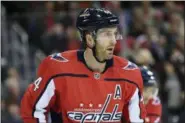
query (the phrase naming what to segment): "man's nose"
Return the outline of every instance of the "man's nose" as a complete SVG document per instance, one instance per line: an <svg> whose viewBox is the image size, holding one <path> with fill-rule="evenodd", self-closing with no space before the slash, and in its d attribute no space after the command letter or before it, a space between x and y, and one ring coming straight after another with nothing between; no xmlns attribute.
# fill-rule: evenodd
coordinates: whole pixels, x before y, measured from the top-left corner
<svg viewBox="0 0 185 123"><path fill-rule="evenodd" d="M112 45L116 45L117 41L115 36L112 36L110 40L111 44Z"/></svg>

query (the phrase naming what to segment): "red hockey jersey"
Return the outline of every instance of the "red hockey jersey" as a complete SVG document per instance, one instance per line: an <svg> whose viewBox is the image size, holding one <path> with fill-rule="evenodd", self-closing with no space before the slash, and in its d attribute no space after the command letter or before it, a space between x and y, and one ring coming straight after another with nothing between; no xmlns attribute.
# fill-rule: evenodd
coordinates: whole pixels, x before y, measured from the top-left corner
<svg viewBox="0 0 185 123"><path fill-rule="evenodd" d="M43 123L48 122L49 117L49 113L51 110L56 112L61 115L62 119L64 123L75 123L94 122L98 123L103 122L109 123L110 122L114 122L121 123L123 118L130 122L143 122L145 117L145 110L142 95L143 85L140 71L136 65L122 58L115 56L110 60L107 61L106 67L103 73L93 72L86 64L83 55L84 51L66 51L68 52L59 53L49 56L43 60L39 67L38 72L38 77L34 83L30 84L25 93L21 102L21 116L25 123L37 123L35 122Z"/></svg>
<svg viewBox="0 0 185 123"><path fill-rule="evenodd" d="M162 109L162 105L159 98L158 97L154 97L150 99L146 105L146 109L147 115L145 119L145 122L148 123L160 123L161 121Z"/></svg>

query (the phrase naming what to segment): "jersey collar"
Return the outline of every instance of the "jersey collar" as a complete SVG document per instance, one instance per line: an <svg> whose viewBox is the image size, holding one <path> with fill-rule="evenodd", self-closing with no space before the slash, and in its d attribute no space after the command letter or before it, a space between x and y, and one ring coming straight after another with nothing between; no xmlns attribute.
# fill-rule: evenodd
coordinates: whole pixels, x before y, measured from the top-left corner
<svg viewBox="0 0 185 123"><path fill-rule="evenodd" d="M84 58L83 53L84 55L84 50L79 50L78 49L77 54L78 61L82 62L87 68L93 72L93 70L87 66L87 65ZM106 65L104 71L101 73L103 73L109 68L113 66L113 58L111 59L106 61Z"/></svg>

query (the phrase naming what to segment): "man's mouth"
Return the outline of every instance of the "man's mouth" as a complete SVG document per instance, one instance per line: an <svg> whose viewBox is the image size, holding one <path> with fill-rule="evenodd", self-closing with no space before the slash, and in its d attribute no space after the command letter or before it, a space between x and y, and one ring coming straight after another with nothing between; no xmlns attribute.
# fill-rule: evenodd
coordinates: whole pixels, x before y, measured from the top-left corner
<svg viewBox="0 0 185 123"><path fill-rule="evenodd" d="M106 50L110 51L113 51L114 48L109 48Z"/></svg>

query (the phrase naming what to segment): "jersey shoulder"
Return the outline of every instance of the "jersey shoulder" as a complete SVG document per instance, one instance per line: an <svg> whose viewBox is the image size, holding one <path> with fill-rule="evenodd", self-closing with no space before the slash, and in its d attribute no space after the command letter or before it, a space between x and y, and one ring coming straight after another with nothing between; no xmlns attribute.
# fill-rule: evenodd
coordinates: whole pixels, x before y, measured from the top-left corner
<svg viewBox="0 0 185 123"><path fill-rule="evenodd" d="M147 113L150 114L161 115L162 107L162 105L159 97L154 97L150 99L146 107L147 109Z"/></svg>
<svg viewBox="0 0 185 123"><path fill-rule="evenodd" d="M119 71L120 76L121 76L132 81L136 82L137 84L142 83L141 73L139 67L134 63L124 58L116 56L114 56L114 65Z"/></svg>
<svg viewBox="0 0 185 123"><path fill-rule="evenodd" d="M74 60L77 56L77 51L75 50L72 50L63 52L59 53L56 53L52 54L49 56L52 62L61 63L66 63L74 61Z"/></svg>
<svg viewBox="0 0 185 123"><path fill-rule="evenodd" d="M114 62L115 67L123 69L125 71L132 71L136 70L136 72L139 68L136 64L124 58L118 56L114 56L114 58L115 64Z"/></svg>
<svg viewBox="0 0 185 123"><path fill-rule="evenodd" d="M149 102L150 102L150 105L157 106L161 106L161 102L160 98L156 96L156 97L151 98Z"/></svg>
<svg viewBox="0 0 185 123"><path fill-rule="evenodd" d="M38 73L36 74L40 75L43 74L47 71L50 71L51 74L55 74L63 72L61 71L63 70L69 67L70 67L71 64L75 65L74 64L76 60L77 62L76 58L77 60L77 54L76 52L78 51L74 50L71 50L73 51L69 51L58 53L54 53L48 56L43 60L42 61L39 66L38 69Z"/></svg>

